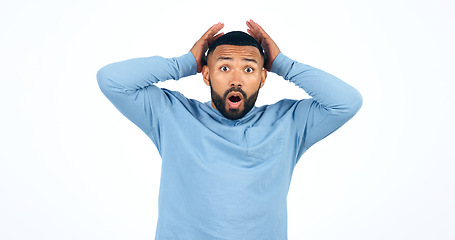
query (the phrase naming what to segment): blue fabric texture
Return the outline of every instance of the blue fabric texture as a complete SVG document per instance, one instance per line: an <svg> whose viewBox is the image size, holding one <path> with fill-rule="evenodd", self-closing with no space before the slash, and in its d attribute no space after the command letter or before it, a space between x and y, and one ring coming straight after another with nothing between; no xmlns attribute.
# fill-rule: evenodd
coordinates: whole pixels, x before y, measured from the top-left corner
<svg viewBox="0 0 455 240"><path fill-rule="evenodd" d="M162 158L162 164L156 236L157 240L183 239L188 240L253 240L261 239L280 240L287 239L287 196L294 167L302 155L308 148L340 127L356 114L362 104L362 97L358 91L339 79L319 69L297 62L280 53L274 61L271 71L305 90L312 98L297 100L284 99L274 104L254 108L242 118L237 120L225 119L209 102L205 103L187 98L178 92L159 88L155 83L172 79L176 80L196 74L196 61L193 54L189 52L183 56L174 58L153 57L132 59L107 65L98 71L97 78L101 90L120 112L146 133L156 146Z"/></svg>

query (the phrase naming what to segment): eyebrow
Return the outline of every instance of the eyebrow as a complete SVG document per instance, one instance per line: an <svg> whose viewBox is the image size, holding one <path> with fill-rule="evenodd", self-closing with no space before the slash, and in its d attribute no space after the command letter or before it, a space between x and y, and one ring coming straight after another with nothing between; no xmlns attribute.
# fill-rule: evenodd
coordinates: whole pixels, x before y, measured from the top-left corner
<svg viewBox="0 0 455 240"><path fill-rule="evenodd" d="M218 57L216 61L225 60L230 61L234 59L230 57L225 57L221 56L219 57ZM259 63L254 59L248 58L242 58L243 61L253 62L257 64Z"/></svg>

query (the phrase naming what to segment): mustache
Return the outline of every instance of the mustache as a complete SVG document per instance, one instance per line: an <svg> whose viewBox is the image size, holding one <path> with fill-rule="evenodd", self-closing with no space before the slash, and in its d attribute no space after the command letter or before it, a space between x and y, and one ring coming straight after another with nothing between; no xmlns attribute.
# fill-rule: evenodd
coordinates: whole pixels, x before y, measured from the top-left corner
<svg viewBox="0 0 455 240"><path fill-rule="evenodd" d="M224 98L226 98L228 94L235 91L241 93L244 99L247 99L247 96L245 92L239 87L232 87L232 88L226 91L224 95ZM209 83L212 90L213 88L211 83L211 79L209 75L208 79L209 77Z"/></svg>
<svg viewBox="0 0 455 240"><path fill-rule="evenodd" d="M232 87L232 88L226 91L224 95L224 98L226 98L229 93L234 92L238 92L242 94L243 95L243 99L246 99L247 97L246 93L240 88L238 87Z"/></svg>

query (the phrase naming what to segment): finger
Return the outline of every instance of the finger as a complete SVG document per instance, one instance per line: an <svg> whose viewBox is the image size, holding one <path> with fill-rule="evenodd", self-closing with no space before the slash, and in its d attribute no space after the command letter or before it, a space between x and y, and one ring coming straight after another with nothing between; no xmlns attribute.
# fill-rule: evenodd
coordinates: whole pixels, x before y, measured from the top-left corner
<svg viewBox="0 0 455 240"><path fill-rule="evenodd" d="M247 32L253 37L256 38L256 36L252 30L248 29L247 28Z"/></svg>
<svg viewBox="0 0 455 240"><path fill-rule="evenodd" d="M252 30L248 29L247 28L247 32L255 39L259 42L260 42L260 40Z"/></svg>
<svg viewBox="0 0 455 240"><path fill-rule="evenodd" d="M247 24L250 29L256 32L258 32L260 30L260 26L251 19L248 22L247 20Z"/></svg>
<svg viewBox="0 0 455 240"><path fill-rule="evenodd" d="M251 20L247 21L246 20L246 24L251 30L253 28L252 24L250 22Z"/></svg>
<svg viewBox="0 0 455 240"><path fill-rule="evenodd" d="M212 26L211 30L210 28L211 31L209 31L209 37L212 37L216 35L224 26L224 24L220 22Z"/></svg>
<svg viewBox="0 0 455 240"><path fill-rule="evenodd" d="M224 27L224 23L223 25L220 21L219 23L215 24L208 29L203 35L203 36L201 37L206 39L213 36Z"/></svg>
<svg viewBox="0 0 455 240"><path fill-rule="evenodd" d="M260 42L263 40L264 36L260 30L258 29L256 25L251 22L253 20L247 21L247 26L250 28L246 30L250 33L254 38Z"/></svg>
<svg viewBox="0 0 455 240"><path fill-rule="evenodd" d="M265 32L261 26L257 23L255 22L251 19L250 20L251 24L257 29L263 32Z"/></svg>
<svg viewBox="0 0 455 240"><path fill-rule="evenodd" d="M247 32L251 34L250 35L258 37L257 34L257 29L256 31L255 26L254 26L249 22L251 21L247 21L246 23L248 27L247 31L249 31Z"/></svg>
<svg viewBox="0 0 455 240"><path fill-rule="evenodd" d="M220 32L222 33L219 33L214 36L210 39L208 40L208 44L209 46L218 38L224 35L224 32Z"/></svg>
<svg viewBox="0 0 455 240"><path fill-rule="evenodd" d="M263 41L263 38L258 36L258 35L255 34L252 30L248 29L247 28L247 32L257 41L258 41L258 43L262 45Z"/></svg>
<svg viewBox="0 0 455 240"><path fill-rule="evenodd" d="M251 19L250 18L249 25L250 25L252 30L254 31L256 35L260 35L263 38L269 38L268 34L264 31L264 30L259 24L255 22Z"/></svg>
<svg viewBox="0 0 455 240"><path fill-rule="evenodd" d="M203 35L203 37L205 37L209 35L210 35L210 34L213 30L217 24L220 24L219 23L212 25Z"/></svg>
<svg viewBox="0 0 455 240"><path fill-rule="evenodd" d="M255 32L257 31L250 21L247 21L246 23L249 29L246 29L254 33L255 36L257 34Z"/></svg>

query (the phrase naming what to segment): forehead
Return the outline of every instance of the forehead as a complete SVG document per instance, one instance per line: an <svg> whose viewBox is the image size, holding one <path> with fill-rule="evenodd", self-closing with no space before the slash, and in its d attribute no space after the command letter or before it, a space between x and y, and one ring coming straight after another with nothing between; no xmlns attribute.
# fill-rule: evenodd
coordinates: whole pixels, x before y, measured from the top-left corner
<svg viewBox="0 0 455 240"><path fill-rule="evenodd" d="M211 59L216 60L221 57L229 57L235 59L237 58L242 59L246 58L248 59L252 59L256 60L260 64L263 60L258 48L251 46L247 46L225 45L220 45L216 47L216 48L208 57L208 61L213 60Z"/></svg>

